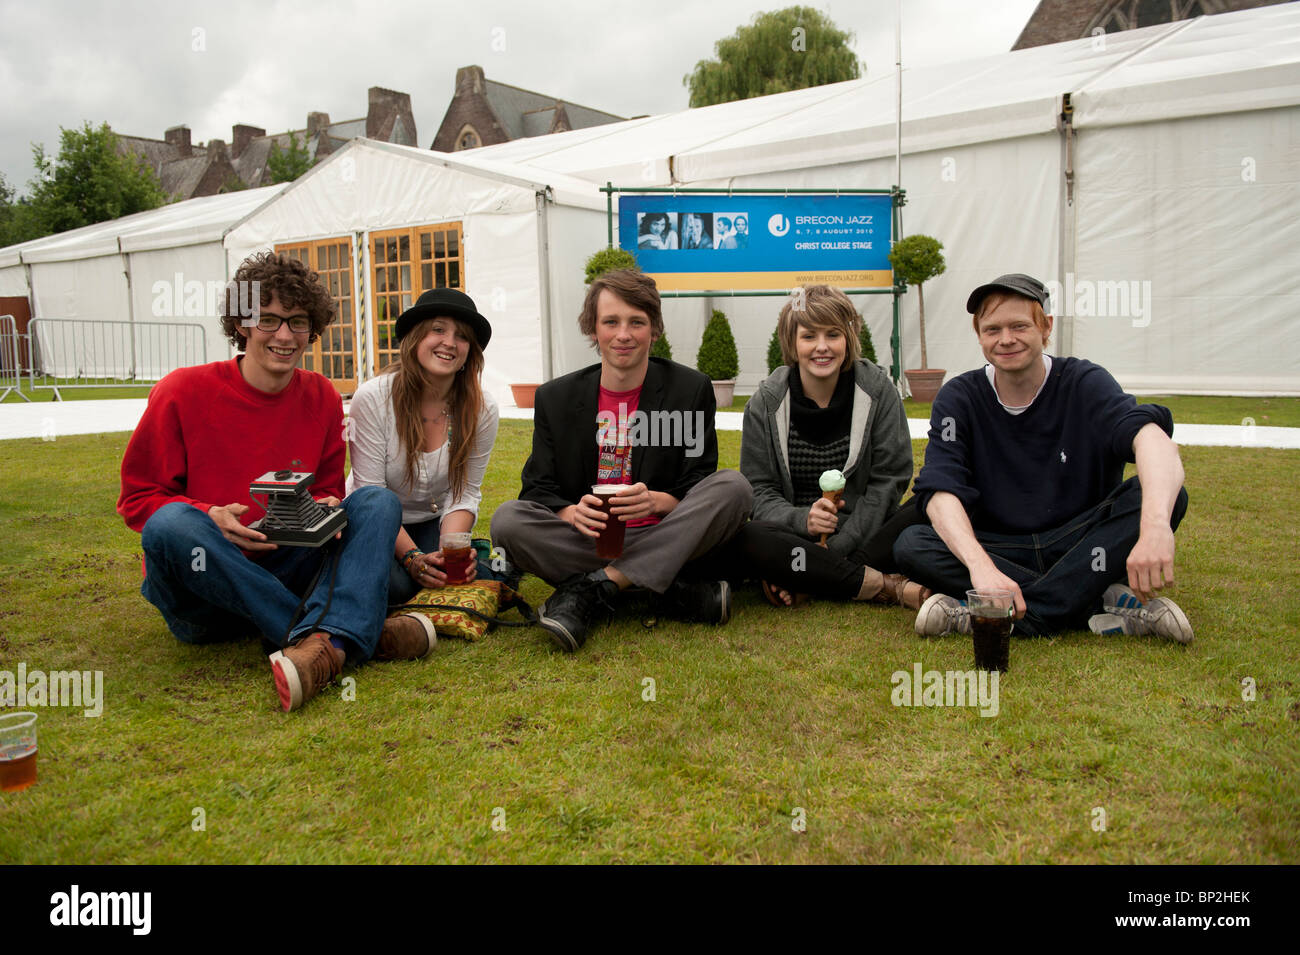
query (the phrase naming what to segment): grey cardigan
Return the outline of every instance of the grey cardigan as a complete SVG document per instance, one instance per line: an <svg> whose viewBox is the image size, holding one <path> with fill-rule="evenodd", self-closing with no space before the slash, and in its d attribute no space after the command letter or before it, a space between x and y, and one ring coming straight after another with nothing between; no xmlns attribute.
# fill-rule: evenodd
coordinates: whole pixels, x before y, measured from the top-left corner
<svg viewBox="0 0 1300 955"><path fill-rule="evenodd" d="M847 463L841 468L847 481L837 530L828 540L829 551L846 557L863 547L896 509L913 476L912 444L903 405L892 382L879 367L860 359L852 369L855 377ZM790 405L789 375L798 371L784 365L764 380L745 407L739 469L754 488L753 519L776 522L806 538L809 507L794 507L788 452Z"/></svg>

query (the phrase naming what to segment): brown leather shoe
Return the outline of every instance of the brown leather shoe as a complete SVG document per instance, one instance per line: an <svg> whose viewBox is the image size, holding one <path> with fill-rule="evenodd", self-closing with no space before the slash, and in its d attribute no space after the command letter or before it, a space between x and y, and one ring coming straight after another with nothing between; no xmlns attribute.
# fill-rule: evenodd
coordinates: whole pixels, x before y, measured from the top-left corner
<svg viewBox="0 0 1300 955"><path fill-rule="evenodd" d="M299 708L333 680L342 670L346 658L344 653L330 643L330 633L316 632L289 647L270 656L276 690L283 710L288 712Z"/></svg>
<svg viewBox="0 0 1300 955"><path fill-rule="evenodd" d="M373 658L377 661L408 660L424 657L436 644L436 632L426 617L414 614L400 614L386 618Z"/></svg>
<svg viewBox="0 0 1300 955"><path fill-rule="evenodd" d="M916 582L911 581L901 574L883 574L883 588L869 602L887 605L900 605L907 609L918 610L925 600L933 595L933 591Z"/></svg>

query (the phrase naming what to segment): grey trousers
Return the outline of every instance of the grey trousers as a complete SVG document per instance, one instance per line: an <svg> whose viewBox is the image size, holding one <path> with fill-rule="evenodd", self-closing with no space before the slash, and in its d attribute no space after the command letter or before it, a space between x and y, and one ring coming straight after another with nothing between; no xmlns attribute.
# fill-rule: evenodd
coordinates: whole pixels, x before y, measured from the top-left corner
<svg viewBox="0 0 1300 955"><path fill-rule="evenodd" d="M752 506L752 490L746 479L735 470L719 471L698 483L658 525L627 528L623 554L612 562L595 556L595 540L585 536L544 505L525 500L508 501L496 509L490 525L494 544L504 548L509 559L519 568L555 585L571 576L611 566L628 578L633 584L663 594L687 563L703 556L732 537L747 520ZM717 567L717 579L726 578L726 568Z"/></svg>

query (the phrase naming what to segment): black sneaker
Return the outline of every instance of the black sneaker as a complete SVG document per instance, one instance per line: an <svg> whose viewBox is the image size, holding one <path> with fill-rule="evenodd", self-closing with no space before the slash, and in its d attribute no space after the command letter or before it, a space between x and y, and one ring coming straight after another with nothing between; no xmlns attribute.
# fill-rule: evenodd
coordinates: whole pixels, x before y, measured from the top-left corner
<svg viewBox="0 0 1300 955"><path fill-rule="evenodd" d="M563 581L538 611L538 624L548 632L556 646L565 652L576 652L585 642L588 630L598 618L608 619L613 613L612 599L618 592L618 587L599 570L588 575L576 575Z"/></svg>
<svg viewBox="0 0 1300 955"><path fill-rule="evenodd" d="M728 581L688 581L679 578L675 580L659 599L657 610L661 615L683 621L720 625L728 622L731 608L731 589Z"/></svg>

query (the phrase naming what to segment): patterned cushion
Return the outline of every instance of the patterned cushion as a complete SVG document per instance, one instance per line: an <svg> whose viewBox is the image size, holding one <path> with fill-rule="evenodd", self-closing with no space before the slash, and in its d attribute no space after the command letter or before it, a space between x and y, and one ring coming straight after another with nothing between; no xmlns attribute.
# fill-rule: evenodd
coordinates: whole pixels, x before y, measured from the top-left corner
<svg viewBox="0 0 1300 955"><path fill-rule="evenodd" d="M470 583L439 588L425 588L410 599L409 603L427 606L428 610L406 609L399 613L420 614L429 620L440 635L458 636L472 642L481 638L487 631L489 624L488 619L497 616L500 599L501 582L494 580L476 580ZM453 608L459 607L477 611L482 617Z"/></svg>

